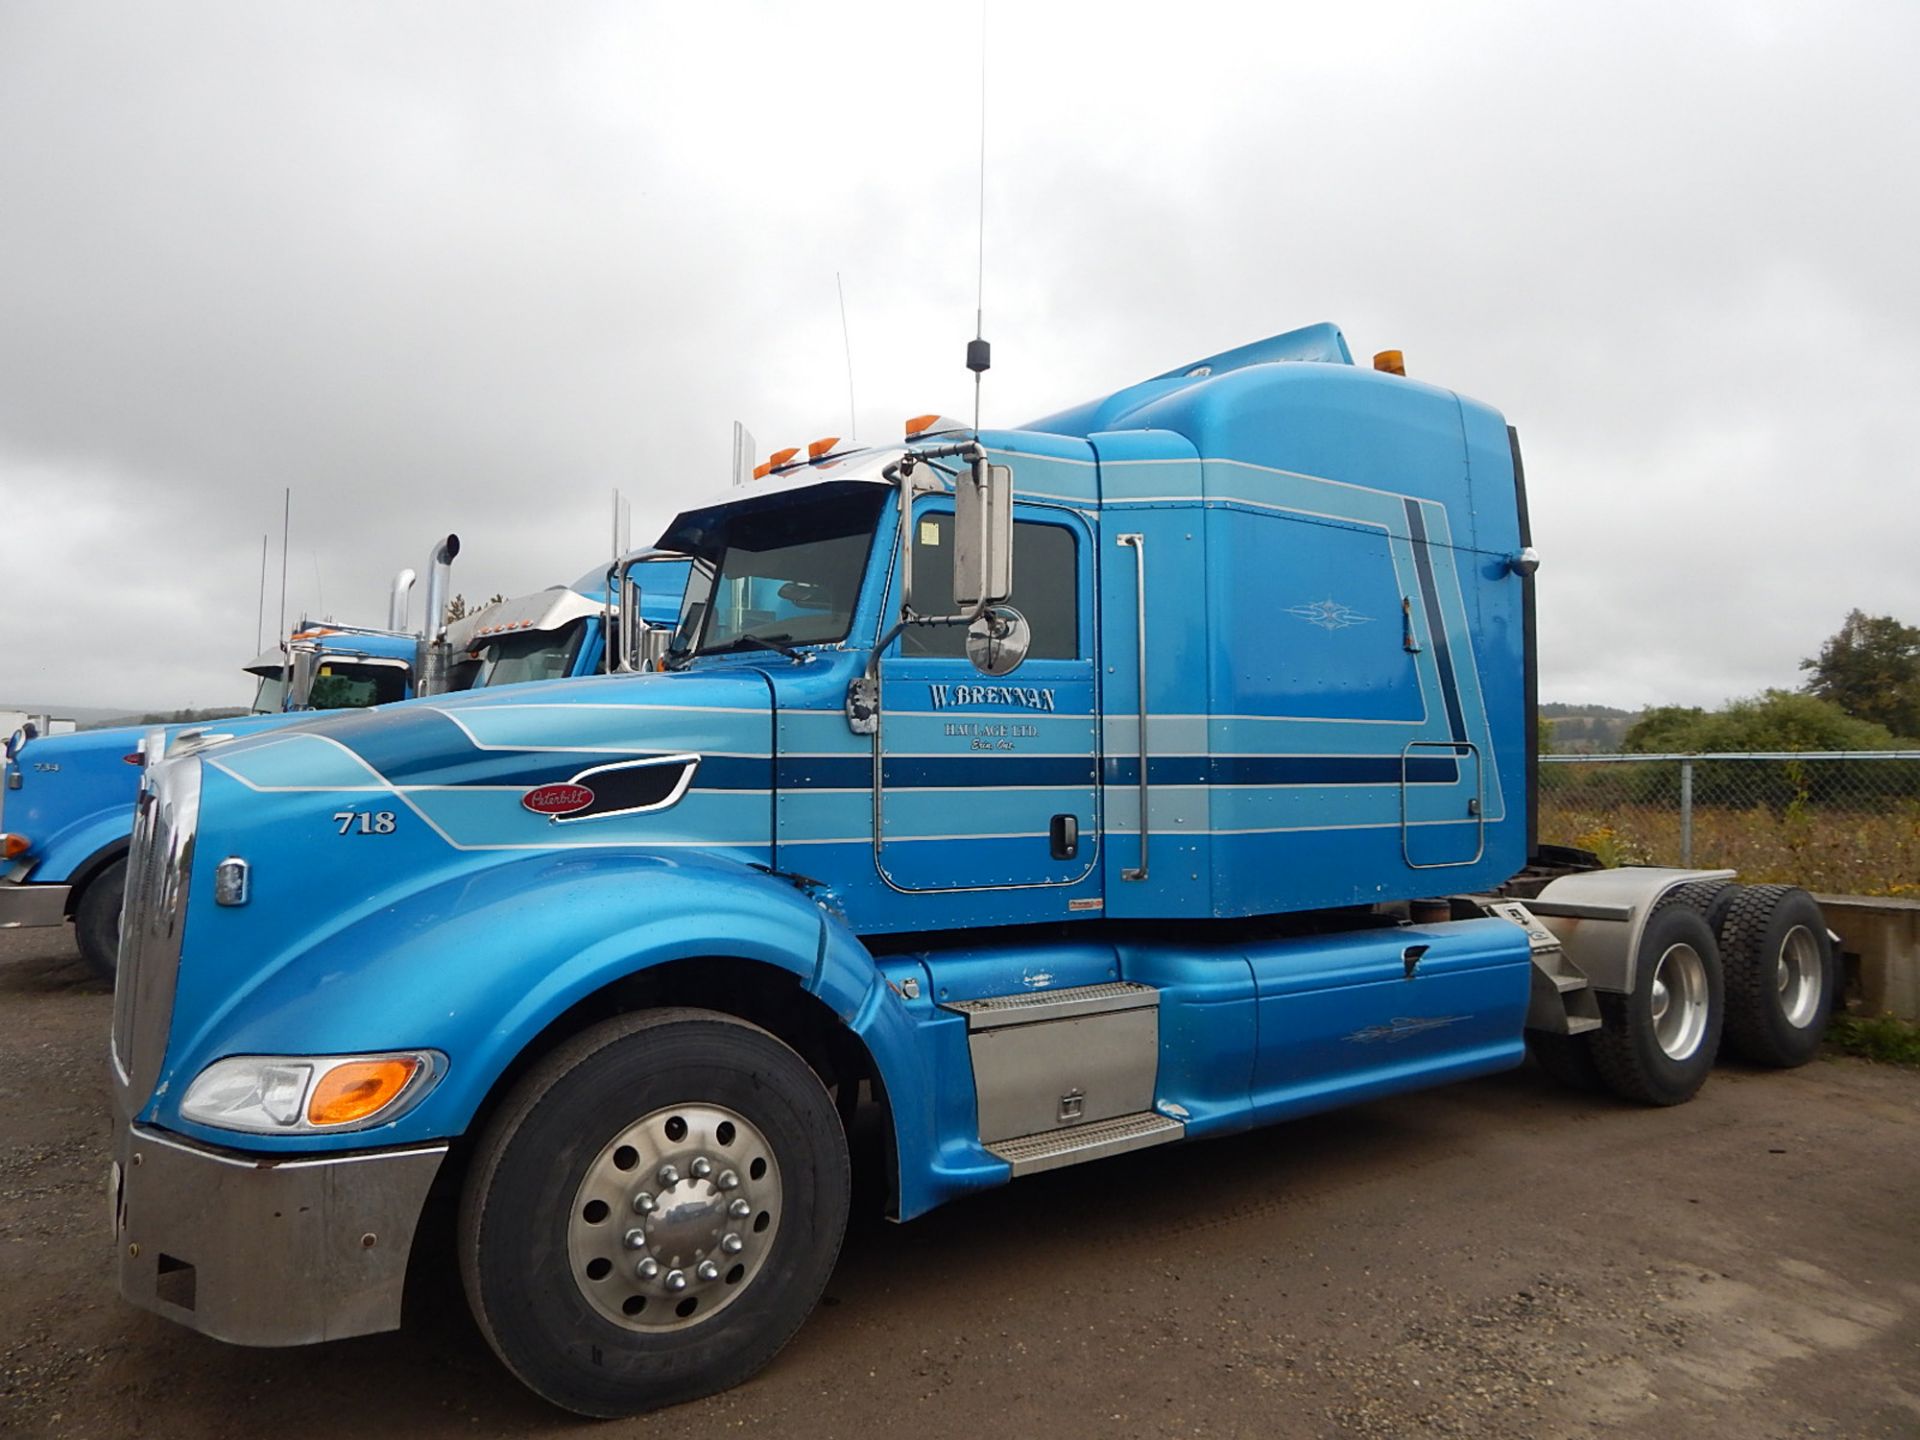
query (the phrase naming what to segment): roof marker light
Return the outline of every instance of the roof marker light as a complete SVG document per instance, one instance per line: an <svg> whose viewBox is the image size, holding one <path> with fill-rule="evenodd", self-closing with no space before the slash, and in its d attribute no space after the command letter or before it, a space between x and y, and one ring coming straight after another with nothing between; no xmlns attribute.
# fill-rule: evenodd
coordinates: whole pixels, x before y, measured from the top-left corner
<svg viewBox="0 0 1920 1440"><path fill-rule="evenodd" d="M825 455L829 454L839 442L839 436L830 436L811 442L807 447L808 461L816 461Z"/></svg>
<svg viewBox="0 0 1920 1440"><path fill-rule="evenodd" d="M937 414L926 414L910 418L906 423L905 432L908 437L918 436L934 425L941 417Z"/></svg>
<svg viewBox="0 0 1920 1440"><path fill-rule="evenodd" d="M771 469L777 469L785 465L799 453L799 447L789 447L772 452L768 459L768 464Z"/></svg>
<svg viewBox="0 0 1920 1440"><path fill-rule="evenodd" d="M1403 354L1398 348L1377 352L1373 358L1374 370L1401 376L1406 376Z"/></svg>
<svg viewBox="0 0 1920 1440"><path fill-rule="evenodd" d="M756 466L752 472L752 477L757 480L765 478L770 472L773 467L770 461Z"/></svg>

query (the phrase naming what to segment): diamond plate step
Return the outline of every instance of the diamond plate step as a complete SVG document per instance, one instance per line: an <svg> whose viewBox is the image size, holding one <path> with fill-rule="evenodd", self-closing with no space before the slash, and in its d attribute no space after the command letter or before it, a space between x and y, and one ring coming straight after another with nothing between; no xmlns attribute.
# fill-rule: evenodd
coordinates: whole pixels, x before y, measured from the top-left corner
<svg viewBox="0 0 1920 1440"><path fill-rule="evenodd" d="M1036 991L944 1003L942 1008L966 1015L970 1031L1133 1009L1157 1005L1160 992L1154 987L1127 982L1110 982L1050 991Z"/></svg>
<svg viewBox="0 0 1920 1440"><path fill-rule="evenodd" d="M1014 1178L1181 1139L1186 1128L1182 1122L1150 1110L1063 1129L1001 1141L986 1146L989 1152L1010 1163Z"/></svg>

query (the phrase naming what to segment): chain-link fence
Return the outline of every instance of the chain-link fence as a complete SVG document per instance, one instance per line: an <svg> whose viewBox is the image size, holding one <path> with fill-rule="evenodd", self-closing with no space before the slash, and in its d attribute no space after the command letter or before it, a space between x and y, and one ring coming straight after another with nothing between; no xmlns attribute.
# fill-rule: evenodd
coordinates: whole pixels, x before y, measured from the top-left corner
<svg viewBox="0 0 1920 1440"><path fill-rule="evenodd" d="M1818 892L1878 895L1920 895L1920 751L1677 755L1542 755L1539 776L1540 840L1594 851L1606 863L1735 868L1746 881L1794 883Z"/></svg>

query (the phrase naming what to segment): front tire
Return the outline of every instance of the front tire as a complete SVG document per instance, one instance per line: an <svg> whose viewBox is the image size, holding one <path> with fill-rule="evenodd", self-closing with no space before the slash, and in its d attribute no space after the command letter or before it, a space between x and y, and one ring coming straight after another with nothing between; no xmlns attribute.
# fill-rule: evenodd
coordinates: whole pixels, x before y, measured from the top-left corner
<svg viewBox="0 0 1920 1440"><path fill-rule="evenodd" d="M1719 1046L1724 1014L1724 985L1718 946L1706 919L1689 905L1657 907L1646 922L1637 953L1632 993L1598 995L1604 1025L1590 1036L1592 1057L1607 1086L1621 1097L1650 1105L1671 1106L1692 1099L1708 1076Z"/></svg>
<svg viewBox="0 0 1920 1440"><path fill-rule="evenodd" d="M503 1363L531 1389L560 1408L609 1419L705 1396L750 1378L786 1344L816 1304L837 1258L849 1206L850 1184L846 1139L827 1089L796 1052L763 1030L714 1011L664 1010L617 1018L586 1031L543 1060L521 1081L482 1137L463 1195L459 1239L463 1280L477 1322Z"/></svg>
<svg viewBox="0 0 1920 1440"><path fill-rule="evenodd" d="M1824 919L1817 903L1802 889L1779 885L1746 886L1722 918L1719 932L1726 972L1727 1008L1725 1040L1729 1053L1753 1063L1781 1068L1801 1066L1817 1053L1834 1003L1838 977Z"/></svg>
<svg viewBox="0 0 1920 1440"><path fill-rule="evenodd" d="M97 975L110 982L116 977L121 914L126 880L127 860L123 857L114 861L88 882L75 907L74 917L76 942L84 958Z"/></svg>

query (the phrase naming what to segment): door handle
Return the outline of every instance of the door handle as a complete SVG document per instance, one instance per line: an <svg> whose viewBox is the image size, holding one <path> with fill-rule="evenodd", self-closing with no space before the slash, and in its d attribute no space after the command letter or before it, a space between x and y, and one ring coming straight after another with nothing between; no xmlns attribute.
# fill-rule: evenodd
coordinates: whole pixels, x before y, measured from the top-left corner
<svg viewBox="0 0 1920 1440"><path fill-rule="evenodd" d="M1078 846L1078 820L1076 814L1067 813L1054 815L1050 822L1049 832L1051 857L1055 860L1070 860L1076 858Z"/></svg>

